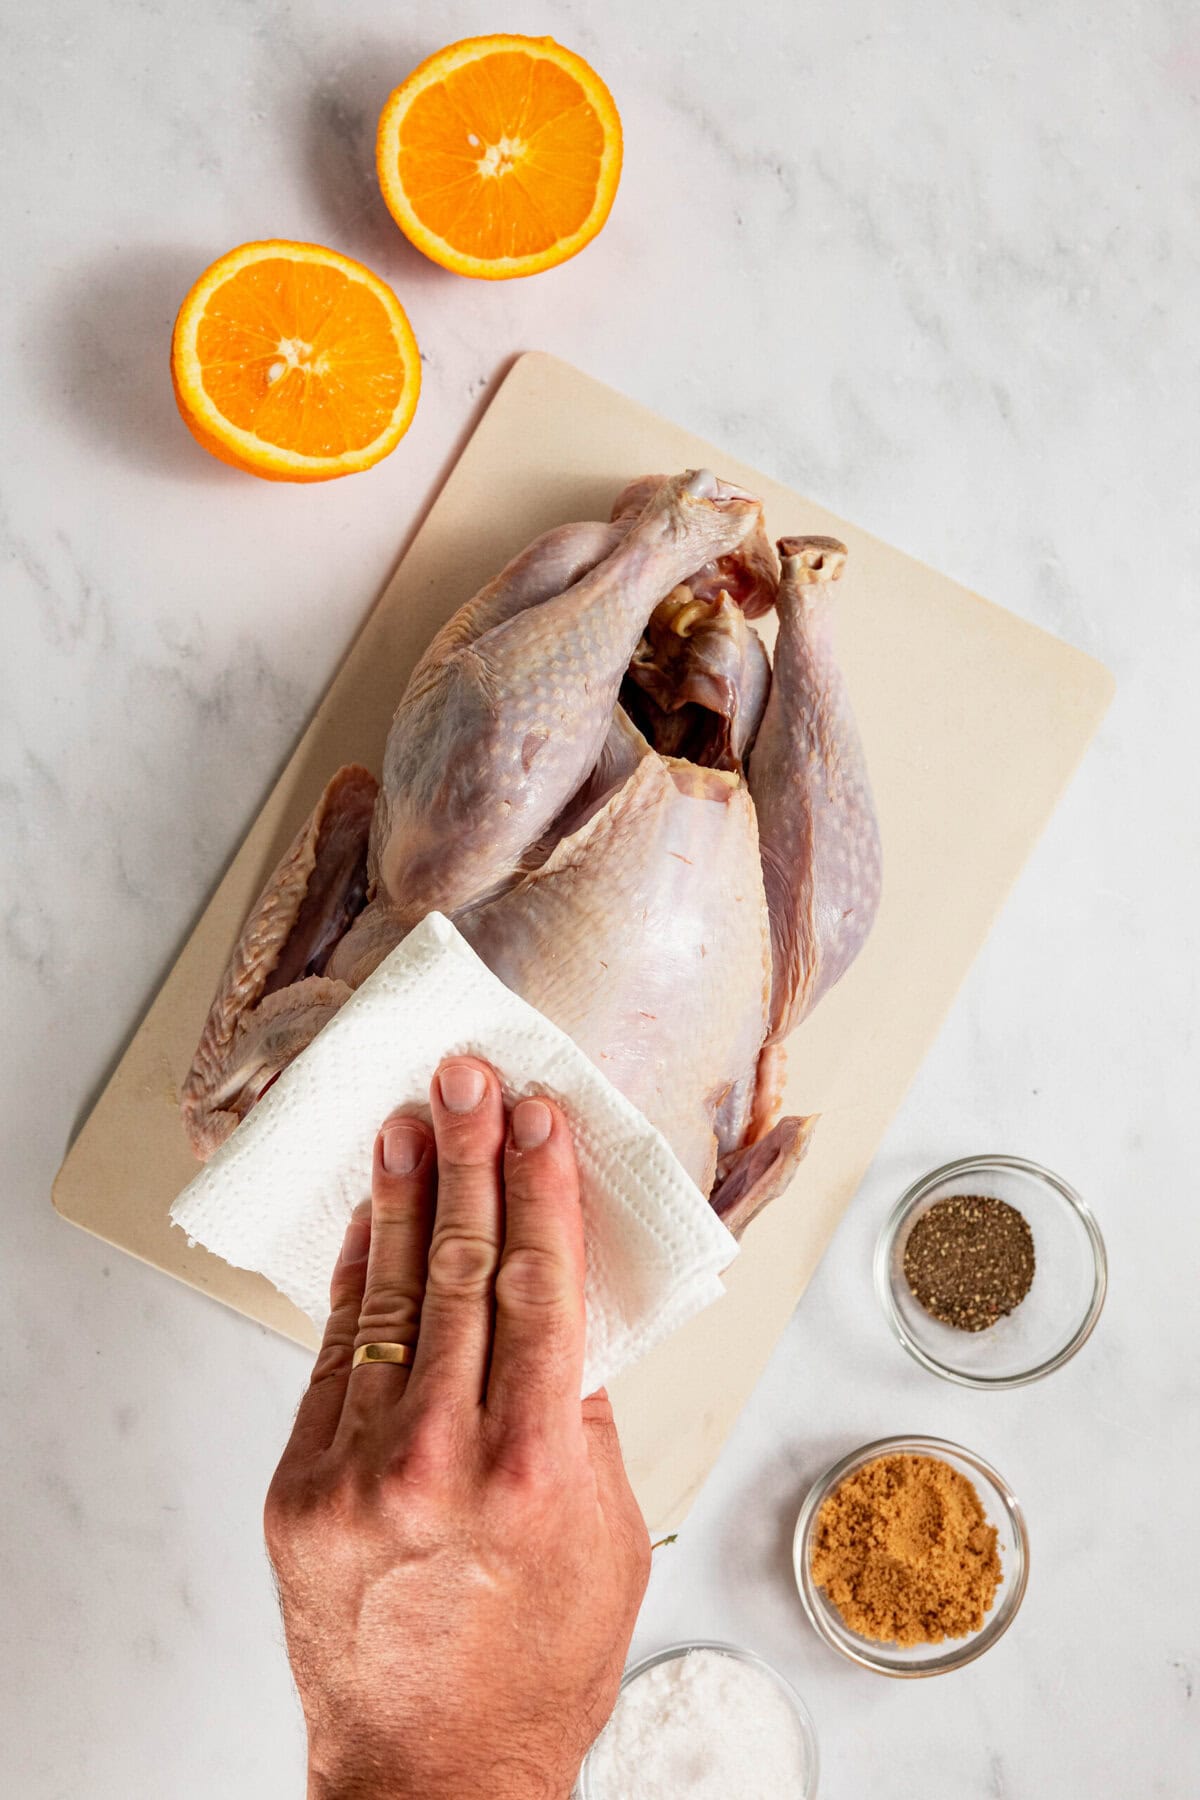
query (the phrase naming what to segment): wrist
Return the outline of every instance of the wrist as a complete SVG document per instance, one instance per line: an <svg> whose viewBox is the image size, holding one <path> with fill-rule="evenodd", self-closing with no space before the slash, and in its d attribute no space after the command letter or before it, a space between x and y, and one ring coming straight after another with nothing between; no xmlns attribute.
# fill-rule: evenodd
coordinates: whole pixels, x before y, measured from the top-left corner
<svg viewBox="0 0 1200 1800"><path fill-rule="evenodd" d="M478 1800L486 1794L488 1800L570 1800L574 1790L574 1782L548 1784L540 1778L520 1779L496 1778L493 1769L474 1777L465 1769L461 1775L396 1781L394 1777L381 1778L360 1773L351 1776L327 1777L309 1770L307 1800Z"/></svg>
<svg viewBox="0 0 1200 1800"><path fill-rule="evenodd" d="M485 1758L477 1767L468 1759L441 1770L425 1763L418 1769L409 1767L401 1755L338 1755L310 1743L307 1800L482 1800L571 1800L576 1779L519 1766L494 1757Z"/></svg>
<svg viewBox="0 0 1200 1800"><path fill-rule="evenodd" d="M324 1741L315 1741L310 1735L306 1800L415 1800L417 1788L407 1781L398 1760L366 1752L360 1745L354 1753Z"/></svg>

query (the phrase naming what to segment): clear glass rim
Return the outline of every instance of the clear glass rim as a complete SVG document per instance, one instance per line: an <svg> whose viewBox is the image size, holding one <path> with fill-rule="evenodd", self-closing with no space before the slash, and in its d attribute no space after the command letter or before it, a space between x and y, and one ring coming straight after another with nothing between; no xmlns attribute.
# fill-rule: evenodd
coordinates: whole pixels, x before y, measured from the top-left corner
<svg viewBox="0 0 1200 1800"><path fill-rule="evenodd" d="M980 1390L1011 1389L1042 1379L1068 1362L1089 1339L1101 1314L1107 1291L1107 1255L1097 1220L1078 1192L1065 1179L1032 1160L1005 1154L985 1154L956 1159L924 1175L908 1187L890 1211L877 1238L874 1256L874 1281L879 1302L895 1338L913 1359L931 1372L958 1385ZM1081 1322L1062 1348L1043 1362L1011 1374L989 1375L963 1371L934 1357L911 1337L897 1308L893 1292L891 1268L893 1245L906 1218L930 1191L948 1179L993 1169L1011 1170L1034 1177L1052 1188L1077 1216L1087 1235L1093 1256L1094 1277L1091 1297Z"/></svg>
<svg viewBox="0 0 1200 1800"><path fill-rule="evenodd" d="M823 1642L862 1667L895 1679L922 1679L969 1665L1001 1639L1018 1613L1027 1587L1030 1561L1028 1534L1023 1511L1015 1494L997 1470L979 1455L949 1440L920 1436L891 1436L868 1443L846 1454L813 1483L801 1507L793 1538L793 1568L801 1601L809 1620ZM1016 1567L1007 1574L1005 1592L996 1610L975 1635L957 1642L956 1647L923 1663L902 1663L887 1657L885 1646L874 1652L869 1640L856 1638L853 1644L844 1642L830 1625L829 1605L811 1576L810 1540L821 1505L847 1475L880 1455L902 1451L960 1460L985 1479L1002 1499Z"/></svg>
<svg viewBox="0 0 1200 1800"><path fill-rule="evenodd" d="M773 1665L757 1653L725 1640L692 1639L671 1644L640 1659L625 1670L621 1683L621 1691L646 1672L661 1663L676 1659L694 1650L711 1650L730 1656L759 1668L771 1676L786 1694L799 1721L808 1759L808 1771L803 1793L796 1796L796 1800L815 1800L819 1779L819 1749L816 1731L810 1712L791 1682ZM574 1800L604 1800L604 1796L594 1794L590 1785L589 1766L593 1754L590 1749L580 1771Z"/></svg>

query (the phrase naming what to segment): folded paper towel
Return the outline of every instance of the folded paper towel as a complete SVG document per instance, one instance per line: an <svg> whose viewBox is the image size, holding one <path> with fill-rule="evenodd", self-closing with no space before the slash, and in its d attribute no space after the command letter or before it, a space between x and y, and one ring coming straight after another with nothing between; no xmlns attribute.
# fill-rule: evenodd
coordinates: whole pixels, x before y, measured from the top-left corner
<svg viewBox="0 0 1200 1800"><path fill-rule="evenodd" d="M580 1169L587 1253L586 1290L588 1328L584 1393L614 1377L724 1292L719 1277L738 1247L662 1136L563 1031L498 981L445 916L433 912L397 947L282 1075L175 1202L171 1217L188 1235L232 1264L260 1272L320 1325L327 1314L329 1280L351 1208L370 1193L373 1146L379 1125L397 1107L427 1108L428 1084L445 1055L475 1053L496 1066L509 1104L526 1093L546 1093L562 1105L571 1125Z"/></svg>

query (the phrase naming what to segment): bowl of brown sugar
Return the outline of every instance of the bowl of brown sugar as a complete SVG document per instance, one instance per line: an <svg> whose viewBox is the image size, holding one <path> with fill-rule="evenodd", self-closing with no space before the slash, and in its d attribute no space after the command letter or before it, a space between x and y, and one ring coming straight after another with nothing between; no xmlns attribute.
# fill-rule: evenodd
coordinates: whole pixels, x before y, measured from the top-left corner
<svg viewBox="0 0 1200 1800"><path fill-rule="evenodd" d="M935 1170L909 1187L891 1211L875 1248L875 1284L884 1313L901 1345L924 1367L948 1380L976 1388L1010 1388L1040 1379L1068 1361L1088 1339L1102 1310L1108 1280L1104 1244L1096 1221L1079 1195L1064 1179L1026 1159L1002 1155L963 1158Z"/></svg>
<svg viewBox="0 0 1200 1800"><path fill-rule="evenodd" d="M822 1640L860 1666L895 1677L918 1678L947 1672L973 1661L1000 1638L1014 1619L1026 1589L1029 1559L1027 1533L1019 1502L995 1469L975 1454L943 1439L896 1436L863 1446L834 1465L809 1491L797 1521L793 1550L795 1575L804 1609Z"/></svg>

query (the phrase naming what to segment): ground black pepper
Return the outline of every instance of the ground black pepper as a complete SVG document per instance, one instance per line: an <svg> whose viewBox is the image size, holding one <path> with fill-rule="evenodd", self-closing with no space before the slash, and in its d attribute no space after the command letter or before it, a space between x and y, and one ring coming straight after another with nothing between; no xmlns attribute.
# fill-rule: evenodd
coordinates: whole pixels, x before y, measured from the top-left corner
<svg viewBox="0 0 1200 1800"><path fill-rule="evenodd" d="M937 1201L919 1217L906 1240L903 1272L914 1297L934 1318L958 1329L975 1332L987 1329L1020 1304L1029 1291L1035 1272L1035 1250L1029 1223L1017 1209L994 1197L963 1195Z"/></svg>

